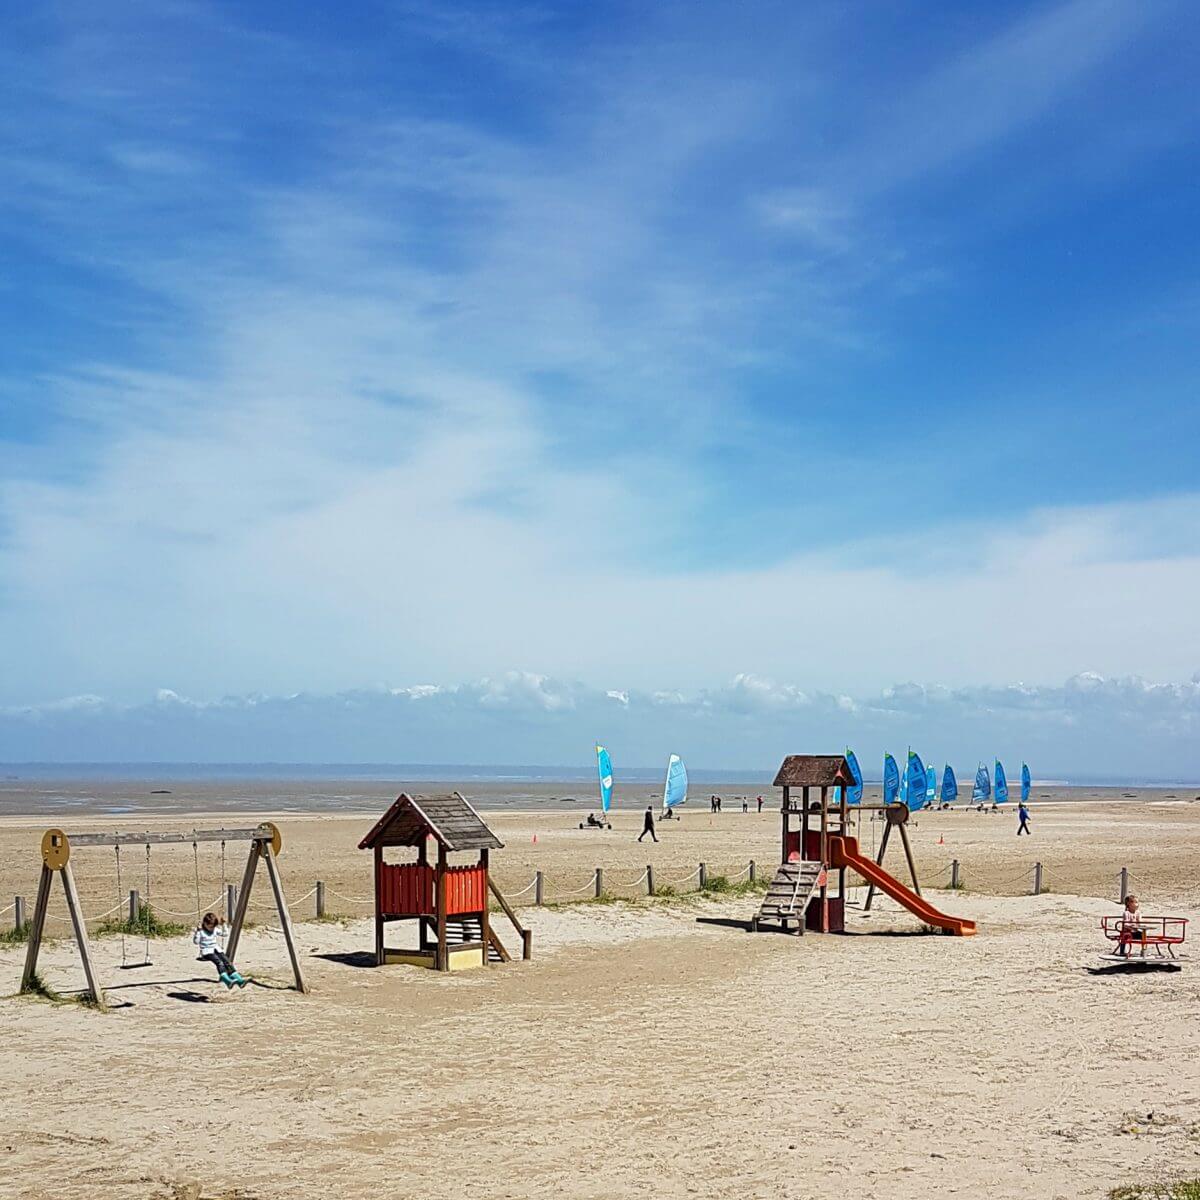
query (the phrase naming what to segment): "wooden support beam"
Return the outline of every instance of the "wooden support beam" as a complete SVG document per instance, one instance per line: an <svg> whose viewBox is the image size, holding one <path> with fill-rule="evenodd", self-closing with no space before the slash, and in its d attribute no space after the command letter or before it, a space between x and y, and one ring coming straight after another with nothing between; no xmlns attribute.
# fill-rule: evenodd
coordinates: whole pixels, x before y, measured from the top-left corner
<svg viewBox="0 0 1200 1200"><path fill-rule="evenodd" d="M385 964L384 923L382 914L383 847L378 845L374 849L375 938L376 965L381 966ZM420 949L425 950L424 929L422 924L420 939Z"/></svg>
<svg viewBox="0 0 1200 1200"><path fill-rule="evenodd" d="M67 834L71 848L90 847L111 847L131 845L186 844L197 842L222 841L271 841L274 835L271 827L265 825L251 828L196 830L178 833L172 832L91 833Z"/></svg>
<svg viewBox="0 0 1200 1200"><path fill-rule="evenodd" d="M437 928L436 969L449 972L450 967L447 931L447 855L445 845L439 842L438 849L438 863L436 877L436 906Z"/></svg>
<svg viewBox="0 0 1200 1200"><path fill-rule="evenodd" d="M906 824L899 824L899 830L913 885L914 890L919 897L921 892L916 870L914 857L911 848L906 829Z"/></svg>
<svg viewBox="0 0 1200 1200"><path fill-rule="evenodd" d="M236 961L236 954L256 872L260 849L260 844L256 841L251 843L241 885L238 892L237 903L225 952L231 961Z"/></svg>
<svg viewBox="0 0 1200 1200"><path fill-rule="evenodd" d="M304 980L293 928L273 850L268 843L258 845L260 855L265 859L267 869L289 957L294 974L296 990L303 994L307 993L308 989Z"/></svg>
<svg viewBox="0 0 1200 1200"><path fill-rule="evenodd" d="M480 919L482 940L484 944L483 951L483 964L486 968L489 964L489 956L487 947L493 939L489 921L489 904L488 897L489 889L485 887ZM486 883L490 884L489 863L489 852L487 848L481 848L479 852L479 865L483 871ZM508 961L507 953L502 946L500 952L503 961Z"/></svg>
<svg viewBox="0 0 1200 1200"><path fill-rule="evenodd" d="M103 1009L107 1007L104 992L99 985L91 954L85 920L82 912L70 862L69 861L60 869L66 896L66 900L90 995L97 1008Z"/></svg>
<svg viewBox="0 0 1200 1200"><path fill-rule="evenodd" d="M890 821L886 823L884 832L876 859L876 865L882 865L892 825ZM875 887L873 883L868 886L868 891L863 910L865 912L869 912L875 893Z"/></svg>
<svg viewBox="0 0 1200 1200"><path fill-rule="evenodd" d="M29 990L35 975L48 907L50 887L54 871L43 862L35 904L34 917L30 932L20 990L24 992Z"/></svg>

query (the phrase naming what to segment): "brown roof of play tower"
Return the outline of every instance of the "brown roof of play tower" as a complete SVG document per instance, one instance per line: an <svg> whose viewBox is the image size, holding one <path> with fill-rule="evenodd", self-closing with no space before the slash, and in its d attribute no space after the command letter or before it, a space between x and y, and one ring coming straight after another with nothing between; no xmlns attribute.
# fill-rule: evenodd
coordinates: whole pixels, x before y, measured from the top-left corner
<svg viewBox="0 0 1200 1200"><path fill-rule="evenodd" d="M402 793L359 844L360 850L379 846L411 846L420 844L430 834L449 851L460 851L502 848L503 844L490 830L467 800L459 793L445 795L412 797Z"/></svg>
<svg viewBox="0 0 1200 1200"><path fill-rule="evenodd" d="M785 758L772 785L778 787L814 786L818 787L853 786L857 783L843 755L793 755Z"/></svg>

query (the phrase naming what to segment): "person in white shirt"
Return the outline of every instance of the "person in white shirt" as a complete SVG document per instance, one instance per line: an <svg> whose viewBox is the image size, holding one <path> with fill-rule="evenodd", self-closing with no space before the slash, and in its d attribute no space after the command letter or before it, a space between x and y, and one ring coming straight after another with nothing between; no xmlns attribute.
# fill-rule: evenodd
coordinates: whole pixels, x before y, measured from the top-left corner
<svg viewBox="0 0 1200 1200"><path fill-rule="evenodd" d="M1133 894L1128 894L1125 900L1121 924L1121 940L1119 949L1120 953L1128 954L1132 944L1142 944L1145 928L1140 918L1138 897Z"/></svg>
<svg viewBox="0 0 1200 1200"><path fill-rule="evenodd" d="M215 913L209 912L204 915L201 923L194 932L193 941L200 950L199 958L204 961L209 961L217 968L221 982L230 989L235 986L245 987L248 981L237 971L233 963L218 944L218 939L224 939L226 929Z"/></svg>

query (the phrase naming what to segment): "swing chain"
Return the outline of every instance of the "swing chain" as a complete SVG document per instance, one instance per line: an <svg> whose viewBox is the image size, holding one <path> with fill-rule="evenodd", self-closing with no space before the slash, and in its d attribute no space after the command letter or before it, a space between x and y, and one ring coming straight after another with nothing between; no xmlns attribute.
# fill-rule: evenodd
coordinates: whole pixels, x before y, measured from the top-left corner
<svg viewBox="0 0 1200 1200"><path fill-rule="evenodd" d="M151 887L151 844L147 842L145 846L146 855L145 878L145 897L139 908L138 916L142 923L144 934L144 965L150 965L149 947L151 915L150 903Z"/></svg>
<svg viewBox="0 0 1200 1200"><path fill-rule="evenodd" d="M120 849L120 843L115 845L117 896L118 904L124 904L125 898L122 883ZM121 923L121 964L123 969L127 965L126 944L126 929L128 925L128 914L126 920Z"/></svg>

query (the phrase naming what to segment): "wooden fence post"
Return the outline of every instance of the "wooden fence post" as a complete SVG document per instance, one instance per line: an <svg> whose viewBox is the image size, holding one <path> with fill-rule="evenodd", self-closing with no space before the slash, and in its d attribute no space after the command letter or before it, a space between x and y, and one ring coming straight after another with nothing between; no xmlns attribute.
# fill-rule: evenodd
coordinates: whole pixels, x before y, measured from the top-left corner
<svg viewBox="0 0 1200 1200"><path fill-rule="evenodd" d="M961 884L960 877L960 866L959 862L956 858L951 865L951 881L950 885L952 890L956 890L960 888Z"/></svg>
<svg viewBox="0 0 1200 1200"><path fill-rule="evenodd" d="M315 902L317 919L325 917L325 882L317 880L316 885L316 895Z"/></svg>
<svg viewBox="0 0 1200 1200"><path fill-rule="evenodd" d="M602 895L603 879L603 869L598 866L595 870L595 896L598 900Z"/></svg>
<svg viewBox="0 0 1200 1200"><path fill-rule="evenodd" d="M756 866L755 862L752 858L749 862L748 880L750 884L754 884L756 881Z"/></svg>
<svg viewBox="0 0 1200 1200"><path fill-rule="evenodd" d="M646 873L647 887L647 896L653 896L655 892L653 872L653 868L652 864L648 864Z"/></svg>
<svg viewBox="0 0 1200 1200"><path fill-rule="evenodd" d="M542 870L537 870L535 877L535 904L541 907L544 903L544 879Z"/></svg>
<svg viewBox="0 0 1200 1200"><path fill-rule="evenodd" d="M1035 863L1034 872L1034 879L1033 894L1038 895L1042 894L1043 871L1043 866L1040 861Z"/></svg>
<svg viewBox="0 0 1200 1200"><path fill-rule="evenodd" d="M1129 893L1128 884L1128 871L1127 867L1122 867L1120 873L1120 901L1123 905Z"/></svg>
<svg viewBox="0 0 1200 1200"><path fill-rule="evenodd" d="M130 889L128 899L128 915L127 922L130 927L137 925L140 919L141 908L139 892L135 889Z"/></svg>
<svg viewBox="0 0 1200 1200"><path fill-rule="evenodd" d="M706 864L702 861L699 865L699 890L703 891L706 887L707 881L707 877Z"/></svg>
<svg viewBox="0 0 1200 1200"><path fill-rule="evenodd" d="M25 900L23 896L18 895L14 897L14 929L19 934L24 928L27 922Z"/></svg>

